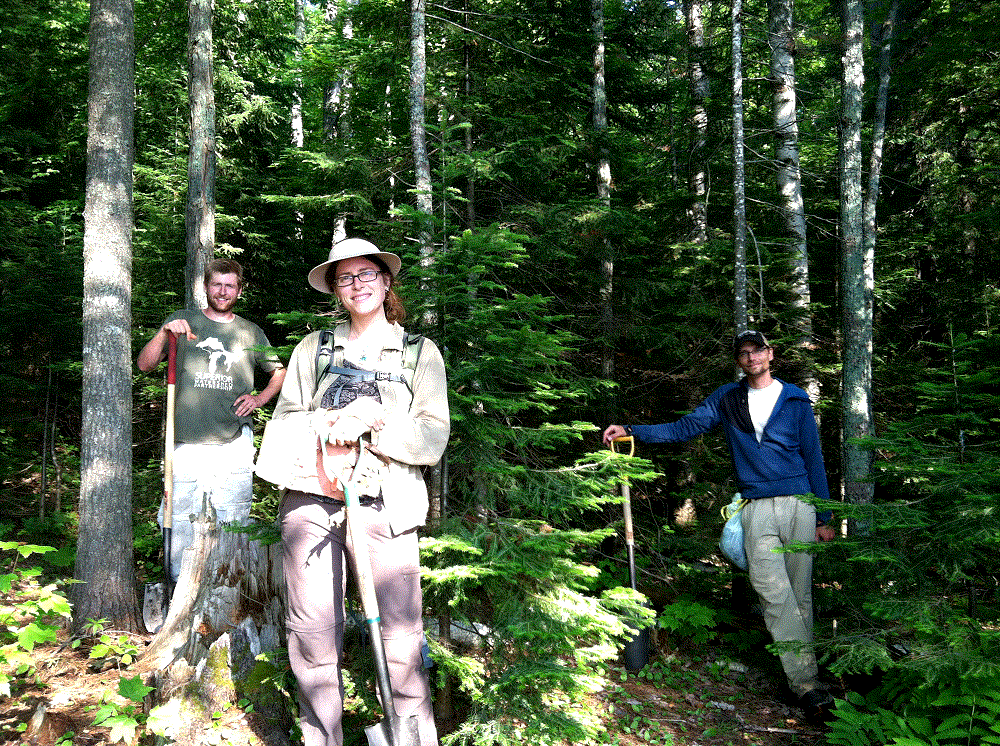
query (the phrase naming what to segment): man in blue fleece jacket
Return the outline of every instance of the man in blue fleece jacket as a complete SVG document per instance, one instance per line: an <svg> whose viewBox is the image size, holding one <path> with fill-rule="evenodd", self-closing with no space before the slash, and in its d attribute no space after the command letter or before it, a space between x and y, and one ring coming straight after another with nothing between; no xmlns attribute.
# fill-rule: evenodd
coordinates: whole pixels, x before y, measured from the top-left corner
<svg viewBox="0 0 1000 746"><path fill-rule="evenodd" d="M762 333L750 329L734 337L733 353L745 379L719 387L691 413L676 421L660 425L608 426L603 435L605 443L627 434L644 443L674 443L686 441L721 425L725 434L742 496L750 501L741 513L750 580L762 602L767 628L776 642L803 642L802 648L779 654L790 687L810 720L821 720L834 702L819 680L817 662L813 652L812 555L808 553L780 553L775 550L793 543L831 540L830 511L819 514L799 497L809 493L828 500L829 492L816 422L809 397L803 389L773 377L769 368L775 354Z"/></svg>

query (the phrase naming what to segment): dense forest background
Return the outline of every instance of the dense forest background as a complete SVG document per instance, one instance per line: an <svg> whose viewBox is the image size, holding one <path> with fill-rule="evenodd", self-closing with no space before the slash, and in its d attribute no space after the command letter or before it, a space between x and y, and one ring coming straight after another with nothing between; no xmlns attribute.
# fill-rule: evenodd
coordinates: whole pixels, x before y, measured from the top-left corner
<svg viewBox="0 0 1000 746"><path fill-rule="evenodd" d="M249 282L237 312L263 326L282 353L333 309L304 282L340 231L403 254L410 326L435 338L447 354L454 429L444 468L435 475L442 516L425 541L430 611L490 625L492 666L475 676L458 654L445 669L462 682L466 721L453 731L468 742L486 742L482 722L507 724L489 733L546 734L556 721L524 719L525 707L560 713L559 733L580 743L594 735L549 697L547 685L573 700L622 631L614 610L630 609L624 565L618 485L631 474L641 589L678 629L681 600L724 617L732 577L715 554L720 511L734 491L723 441L710 435L683 446L641 449L636 460L608 458L598 434L609 422L660 423L683 413L736 373L728 350L739 296L735 183L745 188L746 323L765 332L776 347L778 376L815 390L831 490L843 500L844 400L841 373L854 335L842 313L845 253L859 250L844 234L843 8L834 2L799 0L791 28L801 205L808 250L788 233L788 203L779 193L787 131L775 124L774 19L792 3L743 1L740 58L734 55L732 5L713 2L479 0L427 5L425 106L431 209L418 189L411 135L411 8L377 1L304 6L301 26L292 3L215 1L213 18L216 127L215 252L243 262ZM860 138L867 177L884 107L872 293L871 430L861 449L873 456L871 501L838 504L845 536L822 551L816 574L818 623L827 665L839 675L880 672L880 690L850 703L852 737L881 729L922 743L995 742L1000 701L998 646L998 305L1000 2L873 0L864 6L864 78ZM81 476L83 249L87 132L89 4L23 0L0 18L0 538L50 544L73 554ZM183 305L189 132L187 6L141 0L135 4L134 228L131 266L133 356L171 311ZM157 570L163 380L133 372L132 454L135 554L140 580ZM743 175L734 156L733 61L741 63ZM275 496L260 484L258 517L273 519ZM808 295L802 293L794 259L807 255ZM594 77L598 30L603 44L600 96ZM877 82L885 70L892 73L881 101ZM882 56L886 29L892 27L891 57ZM552 612L572 595L575 612ZM548 683L526 685L529 669Z"/></svg>

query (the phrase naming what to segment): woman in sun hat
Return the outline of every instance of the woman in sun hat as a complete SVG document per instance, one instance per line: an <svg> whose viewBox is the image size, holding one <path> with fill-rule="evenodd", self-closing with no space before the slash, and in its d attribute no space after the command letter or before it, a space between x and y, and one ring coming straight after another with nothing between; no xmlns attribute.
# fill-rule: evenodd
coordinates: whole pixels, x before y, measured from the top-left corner
<svg viewBox="0 0 1000 746"><path fill-rule="evenodd" d="M357 237L334 244L327 261L311 269L307 280L314 289L332 295L350 317L330 332L313 332L295 346L274 418L302 418L314 427L334 459L353 460L349 449L364 435L383 460L361 494L361 507L368 529L372 566L395 708L400 716L417 715L421 746L437 745L428 680L422 657L423 632L417 528L426 522L428 498L419 467L440 461L450 432L446 377L442 356L432 340L407 335L401 325L406 313L395 288L402 263L399 257ZM283 496L279 515L283 544L283 568L287 589L286 621L290 662L298 683L304 746L342 746L343 683L340 669L345 615L346 558L354 547L348 543L342 491L314 467Z"/></svg>

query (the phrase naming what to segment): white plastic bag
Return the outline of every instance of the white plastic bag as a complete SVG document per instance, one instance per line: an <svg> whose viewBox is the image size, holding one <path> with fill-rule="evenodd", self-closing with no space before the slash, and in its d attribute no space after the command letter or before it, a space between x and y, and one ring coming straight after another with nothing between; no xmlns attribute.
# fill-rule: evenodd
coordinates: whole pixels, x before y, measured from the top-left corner
<svg viewBox="0 0 1000 746"><path fill-rule="evenodd" d="M744 545L741 512L742 508L748 501L741 498L741 493L736 493L731 503L723 508L721 512L726 521L720 538L719 547L725 558L742 570L747 570L748 566Z"/></svg>

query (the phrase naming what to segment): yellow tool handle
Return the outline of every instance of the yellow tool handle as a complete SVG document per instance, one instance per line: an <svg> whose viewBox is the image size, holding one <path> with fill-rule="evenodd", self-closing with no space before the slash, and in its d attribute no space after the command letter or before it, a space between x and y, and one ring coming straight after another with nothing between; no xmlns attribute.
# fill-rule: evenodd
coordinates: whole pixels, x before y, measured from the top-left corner
<svg viewBox="0 0 1000 746"><path fill-rule="evenodd" d="M615 438L610 442L610 447L613 452L617 452L615 445L617 443L629 443L629 449L628 456L634 456L635 452L635 440L634 436L628 435Z"/></svg>

